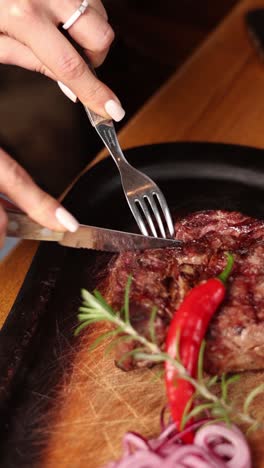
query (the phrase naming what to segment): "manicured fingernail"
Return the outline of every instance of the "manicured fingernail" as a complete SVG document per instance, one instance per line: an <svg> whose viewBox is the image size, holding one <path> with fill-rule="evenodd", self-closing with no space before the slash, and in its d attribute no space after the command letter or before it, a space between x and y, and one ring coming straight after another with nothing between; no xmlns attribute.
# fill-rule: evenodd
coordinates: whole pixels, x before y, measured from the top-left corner
<svg viewBox="0 0 264 468"><path fill-rule="evenodd" d="M60 224L68 230L68 231L73 232L77 231L79 224L77 220L64 208L62 207L58 207L55 213L55 215Z"/></svg>
<svg viewBox="0 0 264 468"><path fill-rule="evenodd" d="M125 115L125 111L119 103L114 100L110 100L106 102L104 107L105 107L106 112L112 117L112 119L118 122L122 120Z"/></svg>
<svg viewBox="0 0 264 468"><path fill-rule="evenodd" d="M76 103L78 98L77 97L67 86L62 83L63 82L58 81L58 84L60 88L63 92L72 102Z"/></svg>

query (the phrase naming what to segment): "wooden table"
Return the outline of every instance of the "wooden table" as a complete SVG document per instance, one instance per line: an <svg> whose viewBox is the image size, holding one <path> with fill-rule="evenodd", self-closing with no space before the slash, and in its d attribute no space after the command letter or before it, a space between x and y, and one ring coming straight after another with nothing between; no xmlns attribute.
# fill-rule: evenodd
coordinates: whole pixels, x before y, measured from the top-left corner
<svg viewBox="0 0 264 468"><path fill-rule="evenodd" d="M264 147L264 67L249 42L244 23L244 13L250 8L264 5L264 0L245 0L240 2L234 10L179 71L174 74L171 78L136 115L120 133L121 144L125 148L152 143L172 141L205 141L234 143ZM37 247L37 242L22 242L0 266L0 305L0 323L2 324L12 305L23 281ZM254 436L258 465L264 467L264 449L261 443L261 436ZM244 386L249 388L256 377L250 374L244 377ZM96 158L102 158L106 153L102 153ZM50 461L52 467L52 456Z"/></svg>

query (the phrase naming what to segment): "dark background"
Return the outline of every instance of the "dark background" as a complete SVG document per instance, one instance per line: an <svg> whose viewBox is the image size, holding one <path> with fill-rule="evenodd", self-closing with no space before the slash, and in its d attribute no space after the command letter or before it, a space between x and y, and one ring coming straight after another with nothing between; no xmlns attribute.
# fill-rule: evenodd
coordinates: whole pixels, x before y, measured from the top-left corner
<svg viewBox="0 0 264 468"><path fill-rule="evenodd" d="M116 33L116 39L104 64L98 71L99 75L117 94L126 110L126 117L123 122L117 125L118 130L184 61L239 0L104 0L110 21ZM62 94L55 83L40 75L10 66L0 65L0 113L1 117L0 142L31 174L42 187L54 195L59 195L76 174L84 167L101 148L101 142L88 122L80 104L74 105Z"/></svg>

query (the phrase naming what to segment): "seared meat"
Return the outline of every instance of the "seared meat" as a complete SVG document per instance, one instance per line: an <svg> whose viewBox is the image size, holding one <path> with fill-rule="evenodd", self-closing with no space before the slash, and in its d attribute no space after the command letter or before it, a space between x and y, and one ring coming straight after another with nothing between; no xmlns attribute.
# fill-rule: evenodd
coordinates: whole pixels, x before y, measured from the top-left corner
<svg viewBox="0 0 264 468"><path fill-rule="evenodd" d="M236 212L217 211L198 212L181 219L177 219L175 225L176 238L184 241L183 247L175 249L163 249L140 252L129 252L121 254L110 263L107 277L99 287L107 300L118 311L123 303L124 291L128 276L132 273L133 279L131 288L130 309L132 323L142 333L147 335L149 319L153 306L158 306L158 313L155 325L159 343L163 345L168 325L172 316L188 291L200 281L216 276L223 270L226 262L225 251L233 252L235 259L234 269L228 283L228 292L224 303L213 318L206 338L205 369L211 373L216 373L264 368L264 221L253 219ZM139 365L131 357L121 364L126 371ZM119 346L118 356L127 350L127 344Z"/></svg>

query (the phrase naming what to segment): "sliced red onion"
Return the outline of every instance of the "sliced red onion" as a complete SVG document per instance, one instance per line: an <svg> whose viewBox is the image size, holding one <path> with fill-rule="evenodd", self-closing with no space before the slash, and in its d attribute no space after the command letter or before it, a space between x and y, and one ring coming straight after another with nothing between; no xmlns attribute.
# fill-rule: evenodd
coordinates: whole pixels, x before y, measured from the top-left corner
<svg viewBox="0 0 264 468"><path fill-rule="evenodd" d="M126 433L123 439L123 443L124 455L129 455L137 450L143 449L148 450L150 449L149 442L145 438L138 434L133 432L130 432Z"/></svg>
<svg viewBox="0 0 264 468"><path fill-rule="evenodd" d="M220 455L222 459L226 460L226 467L231 468L251 468L251 460L249 448L245 438L241 431L235 426L228 427L224 424L209 424L211 425L204 426L196 432L194 441L195 445L202 447L209 452ZM215 445L215 441L220 439L221 441L219 445Z"/></svg>
<svg viewBox="0 0 264 468"><path fill-rule="evenodd" d="M152 452L140 450L131 455L122 458L120 461L113 465L109 464L104 468L160 468L163 461L159 456Z"/></svg>
<svg viewBox="0 0 264 468"><path fill-rule="evenodd" d="M177 432L177 430L174 423L171 423L166 427L164 429L156 440L162 441L163 440L169 437L173 433Z"/></svg>
<svg viewBox="0 0 264 468"><path fill-rule="evenodd" d="M194 444L190 445L182 446L173 451L167 459L163 466L167 468L185 467L192 468L226 468L226 463L222 462L220 458L213 455L213 454L206 451L201 447L195 446Z"/></svg>
<svg viewBox="0 0 264 468"><path fill-rule="evenodd" d="M177 446L173 451L170 452L170 455L164 458L150 451L139 450L133 454L123 457L120 461L115 464L110 464L105 468L158 468L162 467L167 468L226 468L226 464L217 457L194 445Z"/></svg>
<svg viewBox="0 0 264 468"><path fill-rule="evenodd" d="M149 440L136 433L129 432L124 436L123 443L124 453L122 458L118 461L107 465L105 468L161 468L201 468L251 468L250 452L246 441L241 431L235 426L228 427L224 424L216 424L204 425L195 433L194 444L183 444L181 437L187 430L177 433L174 423L170 425L162 431L158 438ZM193 424L188 430L193 430L205 423L204 419Z"/></svg>
<svg viewBox="0 0 264 468"><path fill-rule="evenodd" d="M223 458L230 459L232 459L233 458L235 453L234 446L229 443L220 443L220 442L213 447L213 452L217 453L217 455Z"/></svg>

